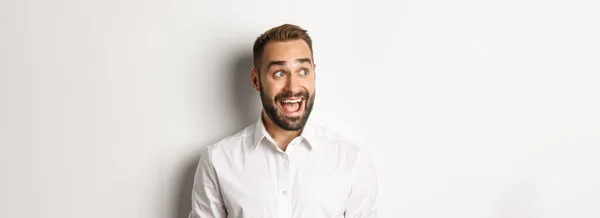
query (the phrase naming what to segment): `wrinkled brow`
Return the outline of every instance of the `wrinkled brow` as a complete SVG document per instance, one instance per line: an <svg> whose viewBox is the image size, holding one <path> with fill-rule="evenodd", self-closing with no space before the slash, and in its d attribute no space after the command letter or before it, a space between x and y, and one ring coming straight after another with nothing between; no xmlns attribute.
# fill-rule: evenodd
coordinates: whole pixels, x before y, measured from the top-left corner
<svg viewBox="0 0 600 218"><path fill-rule="evenodd" d="M288 62L286 61L280 61L276 60L274 61L270 61L267 66L267 69L271 68L273 66L283 66ZM312 62L310 58L299 58L301 59L296 59L296 62L299 63L308 63L312 64Z"/></svg>

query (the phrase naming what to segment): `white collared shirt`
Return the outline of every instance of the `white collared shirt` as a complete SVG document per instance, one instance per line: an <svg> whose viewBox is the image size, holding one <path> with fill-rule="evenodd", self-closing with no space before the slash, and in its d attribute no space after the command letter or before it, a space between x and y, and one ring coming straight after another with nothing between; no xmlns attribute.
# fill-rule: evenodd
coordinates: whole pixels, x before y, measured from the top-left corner
<svg viewBox="0 0 600 218"><path fill-rule="evenodd" d="M377 218L376 199L378 189L377 176L371 161L362 149L322 126L313 124L309 119L301 135L291 141L285 152L280 149L266 130L260 117L257 122L239 132L205 148L201 155L195 176L192 194L192 210L188 217L193 218L340 218L348 217L359 218Z"/></svg>

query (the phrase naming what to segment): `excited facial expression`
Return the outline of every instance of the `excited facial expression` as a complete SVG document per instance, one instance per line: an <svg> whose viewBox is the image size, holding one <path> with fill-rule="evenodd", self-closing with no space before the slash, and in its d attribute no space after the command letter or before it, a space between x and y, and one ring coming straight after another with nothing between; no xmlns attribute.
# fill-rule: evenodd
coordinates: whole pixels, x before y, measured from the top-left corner
<svg viewBox="0 0 600 218"><path fill-rule="evenodd" d="M264 109L266 113L273 122L282 129L292 131L303 128L310 114L314 103L315 91L315 67L309 46L302 40L292 40L288 41L274 41L266 44L263 52L260 70L253 69L252 74L252 81L255 89L259 91Z"/></svg>

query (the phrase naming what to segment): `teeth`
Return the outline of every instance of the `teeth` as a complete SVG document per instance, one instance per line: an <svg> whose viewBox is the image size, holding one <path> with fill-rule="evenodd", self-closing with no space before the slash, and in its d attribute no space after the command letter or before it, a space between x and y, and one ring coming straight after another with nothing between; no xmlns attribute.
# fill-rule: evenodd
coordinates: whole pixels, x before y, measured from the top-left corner
<svg viewBox="0 0 600 218"><path fill-rule="evenodd" d="M287 100L281 101L284 103L298 103L302 100L301 99L297 99L295 100Z"/></svg>

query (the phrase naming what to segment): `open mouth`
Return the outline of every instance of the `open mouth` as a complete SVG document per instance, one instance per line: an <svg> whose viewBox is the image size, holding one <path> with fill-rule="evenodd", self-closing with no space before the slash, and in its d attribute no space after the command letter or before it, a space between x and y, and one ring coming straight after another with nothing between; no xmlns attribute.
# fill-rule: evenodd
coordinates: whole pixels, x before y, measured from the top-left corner
<svg viewBox="0 0 600 218"><path fill-rule="evenodd" d="M283 113L289 116L293 116L301 114L304 108L305 100L304 98L289 98L287 99L283 99L277 102L277 103Z"/></svg>

